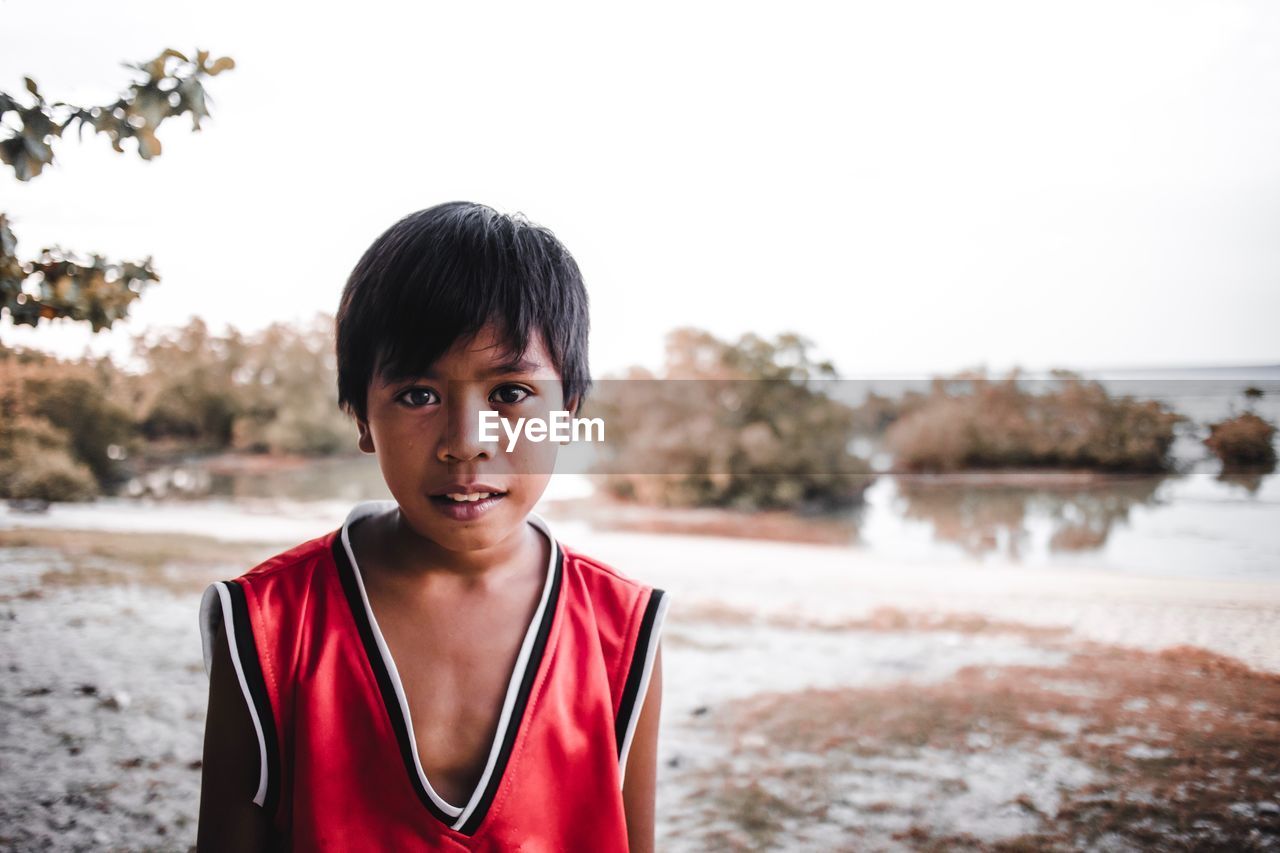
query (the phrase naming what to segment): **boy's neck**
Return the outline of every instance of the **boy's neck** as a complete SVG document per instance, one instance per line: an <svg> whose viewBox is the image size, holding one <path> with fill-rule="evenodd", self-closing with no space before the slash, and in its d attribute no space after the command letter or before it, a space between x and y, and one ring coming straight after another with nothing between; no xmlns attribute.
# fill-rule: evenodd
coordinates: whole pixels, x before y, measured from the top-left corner
<svg viewBox="0 0 1280 853"><path fill-rule="evenodd" d="M407 580L414 576L449 576L466 584L491 583L512 571L527 567L529 554L542 554L540 533L527 523L522 523L519 528L489 548L470 551L449 551L414 531L397 507L385 516L375 519L381 523L374 533L379 541L376 546L382 567Z"/></svg>

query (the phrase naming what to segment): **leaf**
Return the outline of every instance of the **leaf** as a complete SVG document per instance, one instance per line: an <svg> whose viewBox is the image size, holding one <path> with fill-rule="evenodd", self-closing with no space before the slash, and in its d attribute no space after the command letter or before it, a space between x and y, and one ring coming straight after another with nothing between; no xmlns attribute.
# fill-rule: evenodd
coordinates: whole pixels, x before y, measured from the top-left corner
<svg viewBox="0 0 1280 853"><path fill-rule="evenodd" d="M13 137L0 140L0 161L13 166L14 159L20 156L25 156L25 144L19 137Z"/></svg>
<svg viewBox="0 0 1280 853"><path fill-rule="evenodd" d="M8 139L0 140L0 159L14 169L15 176L19 181L26 182L39 175L45 165L40 160L31 156L26 139L20 136L16 136Z"/></svg>
<svg viewBox="0 0 1280 853"><path fill-rule="evenodd" d="M136 137L138 141L138 153L145 160L149 160L161 154L162 148L160 141L156 136L153 127L136 128Z"/></svg>
<svg viewBox="0 0 1280 853"><path fill-rule="evenodd" d="M58 128L43 108L37 107L19 110L23 124L23 134L42 139L46 136L56 134Z"/></svg>
<svg viewBox="0 0 1280 853"><path fill-rule="evenodd" d="M39 161L44 164L52 162L53 158L53 152L51 147L43 141L41 137L34 134L24 133L21 137L30 157Z"/></svg>
<svg viewBox="0 0 1280 853"><path fill-rule="evenodd" d="M182 98L182 105L179 111L188 110L192 113L193 129L200 130L200 119L209 116L203 87L197 78L193 77L183 81L178 90Z"/></svg>
<svg viewBox="0 0 1280 853"><path fill-rule="evenodd" d="M158 127L163 120L171 114L171 107L168 101L168 94L160 91L156 86L147 86L140 89L134 102L129 107L130 114L141 117L148 127Z"/></svg>
<svg viewBox="0 0 1280 853"><path fill-rule="evenodd" d="M7 217L0 213L0 257L12 257L16 254L17 238L9 227Z"/></svg>
<svg viewBox="0 0 1280 853"><path fill-rule="evenodd" d="M231 70L236 67L234 60L230 57L222 57L214 61L212 65L208 67L207 72L210 76L215 76L225 70Z"/></svg>
<svg viewBox="0 0 1280 853"><path fill-rule="evenodd" d="M137 66L148 74L154 82L168 76L166 69L168 59L172 58L176 58L184 62L189 62L185 55L173 49L166 49L154 59L142 66Z"/></svg>

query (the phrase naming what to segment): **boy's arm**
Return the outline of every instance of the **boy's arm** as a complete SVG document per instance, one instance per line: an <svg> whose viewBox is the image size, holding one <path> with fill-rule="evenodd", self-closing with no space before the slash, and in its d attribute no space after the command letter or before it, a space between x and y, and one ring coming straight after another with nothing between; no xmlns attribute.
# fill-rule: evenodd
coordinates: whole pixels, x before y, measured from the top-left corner
<svg viewBox="0 0 1280 853"><path fill-rule="evenodd" d="M662 693L662 668L661 645L660 640L655 652L652 671L644 702L638 718L627 757L623 787L623 796L630 852L635 853L653 853L655 841L655 809L658 731Z"/></svg>
<svg viewBox="0 0 1280 853"><path fill-rule="evenodd" d="M256 732L232 662L224 626L220 625L217 630L211 666L209 695L204 744L197 844L197 851L266 851L276 848L270 820L265 810L253 802L259 781L261 759Z"/></svg>

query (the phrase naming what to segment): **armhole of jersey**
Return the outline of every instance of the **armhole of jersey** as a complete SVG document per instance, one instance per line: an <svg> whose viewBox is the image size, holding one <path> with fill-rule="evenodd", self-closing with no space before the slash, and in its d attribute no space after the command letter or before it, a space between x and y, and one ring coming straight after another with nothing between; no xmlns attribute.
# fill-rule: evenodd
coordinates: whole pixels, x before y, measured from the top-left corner
<svg viewBox="0 0 1280 853"><path fill-rule="evenodd" d="M275 764L275 726L250 621L243 588L235 581L213 583L204 591L200 607L200 624L206 673L210 677L218 626L225 623L227 627L226 634L231 660L257 736L260 764L259 785L252 802L267 809L273 808L278 774Z"/></svg>
<svg viewBox="0 0 1280 853"><path fill-rule="evenodd" d="M653 588L642 617L615 725L615 731L619 752L620 780L624 781L628 755L634 733L647 692L669 599L664 590Z"/></svg>

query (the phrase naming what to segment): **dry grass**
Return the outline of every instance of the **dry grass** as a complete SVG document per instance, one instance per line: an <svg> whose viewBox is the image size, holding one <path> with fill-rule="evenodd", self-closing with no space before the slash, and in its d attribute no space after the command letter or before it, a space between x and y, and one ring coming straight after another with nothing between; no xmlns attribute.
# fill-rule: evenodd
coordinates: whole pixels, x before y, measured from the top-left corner
<svg viewBox="0 0 1280 853"><path fill-rule="evenodd" d="M1012 799L1034 819L1034 831L991 841L935 829L927 818L938 803L912 804L908 827L892 834L895 841L912 849L989 850L1093 849L1108 845L1168 850L1243 850L1280 848L1280 681L1221 656L1187 646L1154 653L1089 644L1064 667L967 668L943 684L757 695L720 709L715 716L733 745L729 765L708 772L702 791L728 823L708 840L742 849L770 848L791 829L836 820L836 836L858 848L862 823L903 808L891 799L859 805L853 816L832 814L832 804L840 801L839 777L869 759L917 755L972 754L995 750L1050 751L1090 766L1095 781L1063 790L1057 810L1044 813L1028 795Z"/></svg>
<svg viewBox="0 0 1280 853"><path fill-rule="evenodd" d="M968 635L1012 634L1044 645L1066 640L1071 636L1071 628L1064 626L1037 626L991 618L980 614L908 611L892 607L878 607L864 617L826 620L791 613L761 613L740 609L724 603L697 602L681 606L679 617L681 622L747 626L764 626L784 629L839 632L854 631L899 632L947 632Z"/></svg>
<svg viewBox="0 0 1280 853"><path fill-rule="evenodd" d="M44 588L137 583L160 587L179 594L197 592L211 581L222 576L237 576L281 549L268 544L228 542L189 534L129 533L28 528L0 529L0 549L35 548L57 551L63 567L42 572L40 587L19 594L44 595Z"/></svg>

